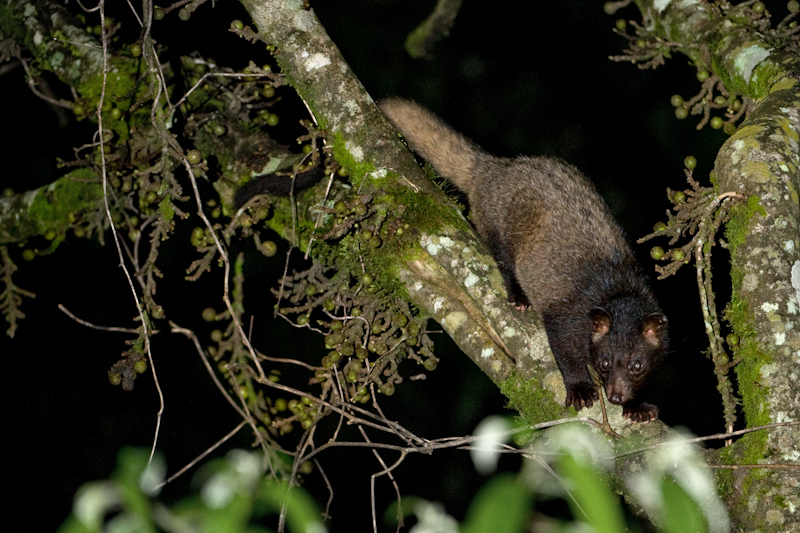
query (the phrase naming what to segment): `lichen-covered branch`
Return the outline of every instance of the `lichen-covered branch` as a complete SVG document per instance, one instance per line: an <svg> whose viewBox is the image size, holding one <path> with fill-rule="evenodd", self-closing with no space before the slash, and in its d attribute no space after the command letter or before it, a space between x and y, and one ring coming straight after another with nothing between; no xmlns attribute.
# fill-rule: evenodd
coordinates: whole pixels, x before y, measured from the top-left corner
<svg viewBox="0 0 800 533"><path fill-rule="evenodd" d="M552 357L544 357L547 345L543 329L530 311L521 317L507 305L498 273L486 250L457 211L457 207L422 173L410 154L397 140L396 132L388 124L314 16L313 12L278 1L257 2L244 1L263 39L276 46L276 58L289 83L294 86L326 133L337 161L349 171L351 181L361 194L377 196L393 205L390 210L402 205L407 209L406 217L415 231L405 239L405 245L382 268L401 280L412 302L430 316L437 318L464 351L496 381L507 381L515 368L527 379L533 379L548 392L547 411L560 410L553 401L556 394L563 394L563 387ZM473 257L472 272L463 260L462 252ZM542 420L542 414L527 408L525 415ZM477 294L493 295L488 301ZM376 260L365 256L367 262Z"/></svg>
<svg viewBox="0 0 800 533"><path fill-rule="evenodd" d="M92 85L101 72L103 64L102 49L96 37L85 31L84 27L78 24L76 19L57 3L19 0L4 3L0 11L0 29L5 36L13 39L24 45L42 65L41 69L51 71L67 84L82 92L88 85Z"/></svg>
<svg viewBox="0 0 800 533"><path fill-rule="evenodd" d="M79 169L69 173L49 185L20 194L0 199L0 244L23 242L27 239L37 236L44 236L50 240L64 234L71 227L75 228L80 227L86 232L90 233L100 228L99 234L103 232L103 220L100 212L102 192L98 177L93 169Z"/></svg>
<svg viewBox="0 0 800 533"><path fill-rule="evenodd" d="M456 206L422 171L347 65L312 12L300 4L276 2L246 2L258 32L234 23L233 32L252 40L259 38L271 44L282 73L276 75L252 64L241 75L191 56L158 68L147 39L124 53L109 50L108 105L99 103L102 60L94 37L72 35L73 31L87 32L51 3L39 3L33 11L18 2L2 12L3 32L29 47L45 69L55 71L64 82L76 89L77 99L72 106L77 116L92 119L97 108L102 109L103 125L116 133L104 146L112 213L131 242L130 257L149 308L159 317L165 310L151 302L159 272L155 264L160 246L169 236L177 220L187 217L180 181L181 158L185 156L199 176L208 171L206 160L212 157L224 174L213 183L222 205L208 206L211 217L231 215L230 225L215 224L224 240L238 233L259 236L249 228L263 222L328 266L335 263L356 278L375 276L370 284L361 280L364 289L389 287L408 297L423 316L437 317L473 360L506 390L516 391L512 401L533 421L562 415L563 386L538 319L532 311L520 315L506 303L495 265ZM53 184L0 201L0 242L19 242L39 235L54 239L54 247L71 230L80 235L101 235L107 224L100 207L102 195L98 145L86 145L72 164L79 168ZM335 156L335 165L326 164L326 171L348 173L350 184L326 180L308 194L289 199L250 204L245 212L234 209L233 192L247 180L285 168L290 173L304 157L277 145L251 125L269 121L269 102L262 101L271 87L290 83L309 107L314 121L310 137L324 139L324 152ZM190 265L192 280L213 267L218 253L209 229L195 228L191 241L202 255ZM71 32L61 46L71 43L90 55L81 60L93 65L75 77L75 66L62 66L58 32ZM470 272L459 272L459 256L443 261L455 249L481 258ZM167 96L163 91L175 77L189 89L185 94ZM169 116L182 114L183 131L173 133L164 127ZM436 257L431 241L457 245ZM450 313L443 315L443 298L450 298ZM149 253L138 252L149 235ZM70 60L83 57L77 52L68 54ZM94 46L81 46L87 38ZM486 295L493 294L488 307Z"/></svg>
<svg viewBox="0 0 800 533"><path fill-rule="evenodd" d="M791 36L791 28L783 23L771 29L765 9L749 2L734 6L726 2L693 2L636 0L648 28L656 38L675 43L674 49L689 56L697 66L720 78L728 92L752 98L755 104L747 120L733 133L718 153L714 171L718 193L735 192L751 200L734 208L726 233L731 254L733 296L725 314L740 339L734 355L741 360L736 369L740 394L748 427L783 420L800 420L800 400L795 377L800 349L800 328L797 320L800 307L791 279L792 267L800 262L800 203L797 196L800 189L800 106L800 58L781 36ZM797 516L788 510L800 507L799 479L794 471L786 472L746 470L738 476L726 470L729 506L740 530L798 529ZM800 433L795 426L747 436L720 454L724 461L754 463L795 462ZM751 497L758 492L757 504Z"/></svg>

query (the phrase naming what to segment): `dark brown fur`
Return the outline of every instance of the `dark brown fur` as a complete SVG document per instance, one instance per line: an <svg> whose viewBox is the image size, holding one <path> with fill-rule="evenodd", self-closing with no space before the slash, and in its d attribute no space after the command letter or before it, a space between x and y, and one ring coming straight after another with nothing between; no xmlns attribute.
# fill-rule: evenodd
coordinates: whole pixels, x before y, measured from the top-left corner
<svg viewBox="0 0 800 533"><path fill-rule="evenodd" d="M506 282L510 301L520 306L532 305L542 315L552 350L564 378L567 391L566 404L578 409L591 406L599 397L586 365L596 368L610 402L624 405L624 414L636 422L646 422L657 417L657 407L633 400L651 370L659 363L667 348L666 318L660 310L624 236L606 204L591 182L576 168L557 159L542 157L497 158L487 153L419 105L402 99L389 99L378 103L386 116L398 127L411 147L432 164L437 171L467 195L473 223L494 254Z"/></svg>

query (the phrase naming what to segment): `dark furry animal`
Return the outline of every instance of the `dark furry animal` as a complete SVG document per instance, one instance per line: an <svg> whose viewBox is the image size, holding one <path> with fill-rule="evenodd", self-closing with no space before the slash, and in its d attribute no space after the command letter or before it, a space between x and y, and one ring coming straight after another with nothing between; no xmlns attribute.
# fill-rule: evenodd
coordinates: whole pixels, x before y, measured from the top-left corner
<svg viewBox="0 0 800 533"><path fill-rule="evenodd" d="M576 168L555 158L537 157L498 158L487 153L418 104L400 99L379 101L379 107L404 136L411 148L431 163L436 170L467 195L475 228L490 248L505 279L510 301L519 306L531 306L541 313L552 350L562 374L567 391L566 406L589 407L600 398L587 368L589 364L597 371L610 402L623 405L623 414L635 422L647 422L658 417L657 406L635 401L634 396L666 353L668 342L667 321L649 288L648 283L611 211L590 181Z"/></svg>

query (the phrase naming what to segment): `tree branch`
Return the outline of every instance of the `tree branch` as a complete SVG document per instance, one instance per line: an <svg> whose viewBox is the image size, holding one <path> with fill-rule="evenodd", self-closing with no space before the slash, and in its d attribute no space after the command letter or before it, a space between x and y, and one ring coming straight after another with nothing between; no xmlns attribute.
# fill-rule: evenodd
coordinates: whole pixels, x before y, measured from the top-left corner
<svg viewBox="0 0 800 533"><path fill-rule="evenodd" d="M800 352L800 330L797 326L798 302L791 278L792 268L800 263L800 203L797 196L800 189L800 120L799 57L778 47L781 24L773 31L754 14L746 12L748 2L735 6L724 3L688 2L657 2L650 0L636 0L646 22L651 21L656 36L680 44L680 51L723 81L728 91L753 98L756 104L749 117L723 145L714 164L717 192L737 192L750 199L746 205L735 207L727 227L732 269L733 292L726 316L741 340L734 353L742 362L735 368L748 427L787 420L800 420L796 381L797 359ZM778 522L767 518L768 513L780 512L782 528L797 521L783 510L800 506L800 494L789 488L800 484L800 476L793 472L745 472L735 481L729 476L727 503L741 530L763 530ZM721 462L734 462L745 456L748 462L782 462L784 452L794 448L800 437L798 426L789 426L747 436L720 454ZM751 483L759 483L758 512L754 509L749 490L740 491L734 487L755 487Z"/></svg>

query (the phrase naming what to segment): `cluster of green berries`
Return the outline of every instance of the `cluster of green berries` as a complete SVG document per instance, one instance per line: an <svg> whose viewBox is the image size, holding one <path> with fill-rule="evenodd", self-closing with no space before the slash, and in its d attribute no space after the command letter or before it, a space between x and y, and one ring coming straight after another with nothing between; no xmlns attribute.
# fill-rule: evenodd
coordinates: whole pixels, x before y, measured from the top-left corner
<svg viewBox="0 0 800 533"><path fill-rule="evenodd" d="M687 118L689 113L689 109L681 95L676 94L671 97L670 102L675 109L675 117L681 120ZM721 116L714 116L710 118L709 123L712 129L723 129L724 132L731 135L735 132L736 126L731 122L726 122ZM730 100L721 95L714 97L713 103L718 107L727 106L730 111L737 112L741 109L742 102L737 98ZM698 80L703 81L708 78L709 75L707 71L700 69L697 74Z"/></svg>

